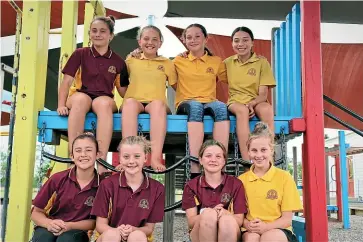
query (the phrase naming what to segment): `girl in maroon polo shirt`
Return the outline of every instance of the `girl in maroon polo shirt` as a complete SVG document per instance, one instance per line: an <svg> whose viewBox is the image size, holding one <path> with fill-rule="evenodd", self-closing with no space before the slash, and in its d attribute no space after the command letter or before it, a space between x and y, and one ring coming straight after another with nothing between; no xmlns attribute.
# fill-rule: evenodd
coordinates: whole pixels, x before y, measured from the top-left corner
<svg viewBox="0 0 363 242"><path fill-rule="evenodd" d="M164 186L157 181L150 178L144 174L142 170L145 163L147 154L150 153L150 144L144 137L134 136L129 136L121 141L120 146L120 161L123 172L111 176L102 182L96 196L91 214L96 217L97 242L106 242L110 241L117 242L121 241L136 242L145 242L151 240L155 224L163 221L165 198ZM99 233L102 236L98 237Z"/></svg>
<svg viewBox="0 0 363 242"><path fill-rule="evenodd" d="M182 201L182 207L186 212L187 219L190 230L190 236L192 241L239 241L241 235L240 228L244 218L244 213L247 213L244 188L242 182L233 176L224 174L222 171L226 162L227 153L225 148L220 142L213 140L207 140L202 146L199 152L199 160L204 170L204 174L191 180L185 185Z"/></svg>
<svg viewBox="0 0 363 242"><path fill-rule="evenodd" d="M98 154L98 144L94 136L88 132L77 137L72 144L72 152L71 156L75 166L70 169L52 175L40 190L33 202L33 206L31 218L36 225L32 241L37 242L66 242L82 242L89 241L87 231L95 228L95 220L90 218L90 213L99 183L99 177L94 168L96 158Z"/></svg>
<svg viewBox="0 0 363 242"><path fill-rule="evenodd" d="M91 22L90 31L90 39L92 43L91 47L80 48L74 51L63 70L64 77L59 89L57 113L63 116L68 115L68 136L70 145L78 134L83 132L85 119L86 114L90 111L94 112L97 116L97 137L100 148L101 158L106 159L113 132L113 113L117 111L113 91L115 86L122 97L124 94L125 88L128 84L128 75L126 65L123 59L110 49L109 44L114 36L114 19L111 15L110 17L97 17ZM99 174L107 171L104 167L98 166Z"/></svg>

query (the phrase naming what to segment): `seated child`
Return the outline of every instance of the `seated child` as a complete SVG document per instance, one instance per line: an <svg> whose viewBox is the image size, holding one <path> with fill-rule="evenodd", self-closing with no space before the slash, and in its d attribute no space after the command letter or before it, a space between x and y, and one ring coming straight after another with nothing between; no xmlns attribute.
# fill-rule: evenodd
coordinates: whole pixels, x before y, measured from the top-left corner
<svg viewBox="0 0 363 242"><path fill-rule="evenodd" d="M71 157L75 165L70 169L52 175L40 190L33 202L33 209L31 215L31 219L36 225L33 237L33 241L50 242L82 242L89 241L87 231L95 228L95 220L90 217L91 210L96 193L99 185L100 179L94 167L98 152L98 144L94 136L90 133L84 133L75 138L72 144L72 150Z"/></svg>
<svg viewBox="0 0 363 242"><path fill-rule="evenodd" d="M199 153L199 160L204 170L204 174L191 180L185 185L182 201L182 207L186 212L187 219L190 230L190 235L192 242L197 241L239 241L241 233L240 229L244 218L244 213L247 213L244 188L242 182L233 176L227 175L222 172L226 162L227 153L225 148L220 142L213 140L206 140L202 146Z"/></svg>
<svg viewBox="0 0 363 242"><path fill-rule="evenodd" d="M102 182L94 202L94 206L91 214L96 216L96 226L98 242L110 241L115 242L125 241L132 242L150 241L151 239L155 224L163 221L165 192L162 184L144 174L142 170L145 163L147 154L150 152L150 145L144 137L134 136L129 136L121 141L120 146L120 161L123 170L121 173L113 175Z"/></svg>
<svg viewBox="0 0 363 242"><path fill-rule="evenodd" d="M256 124L254 130L250 135L247 144L249 155L253 163L251 170L243 174L239 178L243 183L245 188L248 205L248 212L243 224L243 233L242 237L243 241L271 241L282 242L290 241L297 242L296 236L294 235L291 227L292 223L293 212L298 211L302 209L300 198L296 185L292 177L287 171L274 167L273 162L273 136L268 127L265 123L260 122Z"/></svg>

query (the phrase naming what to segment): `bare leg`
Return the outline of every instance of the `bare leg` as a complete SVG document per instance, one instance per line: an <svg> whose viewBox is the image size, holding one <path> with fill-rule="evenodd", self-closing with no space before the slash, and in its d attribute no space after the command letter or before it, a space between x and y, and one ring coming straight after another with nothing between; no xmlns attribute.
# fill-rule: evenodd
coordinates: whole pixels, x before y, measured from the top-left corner
<svg viewBox="0 0 363 242"><path fill-rule="evenodd" d="M97 240L97 242L107 242L111 241L116 242L121 242L121 236L118 230L112 229L105 231Z"/></svg>
<svg viewBox="0 0 363 242"><path fill-rule="evenodd" d="M260 237L261 237L259 234L250 232L246 232L244 233L243 233L242 237L242 241L245 242L258 242L260 241Z"/></svg>
<svg viewBox="0 0 363 242"><path fill-rule="evenodd" d="M199 150L203 143L204 135L204 126L203 122L188 122L188 138L190 155L196 157L198 157ZM199 164L192 162L191 163L191 173L196 173L200 172L200 168Z"/></svg>
<svg viewBox="0 0 363 242"><path fill-rule="evenodd" d="M201 215L199 227L199 240L202 242L216 242L217 240L217 231L218 233L217 224L217 213L214 209L208 208L203 211Z"/></svg>
<svg viewBox="0 0 363 242"><path fill-rule="evenodd" d="M96 136L98 141L101 159L107 160L107 156L112 137L113 131L113 113L117 111L116 105L113 99L107 96L100 96L93 100L92 104L92 108L93 112L97 115L97 125ZM101 165L97 164L98 172L100 175L108 170Z"/></svg>
<svg viewBox="0 0 363 242"><path fill-rule="evenodd" d="M279 229L273 229L268 231L267 231L261 235L260 240L260 242L268 242L272 241L281 242L288 242L287 238L284 232L283 232Z"/></svg>
<svg viewBox="0 0 363 242"><path fill-rule="evenodd" d="M256 105L254 109L256 114L259 118L260 120L264 122L268 125L270 130L273 135L274 133L274 115L272 106L268 103L267 102L263 102Z"/></svg>
<svg viewBox="0 0 363 242"><path fill-rule="evenodd" d="M235 218L231 215L224 215L219 219L218 224L218 240L219 242L226 241L239 241L240 239L241 234L240 229Z"/></svg>
<svg viewBox="0 0 363 242"><path fill-rule="evenodd" d="M126 242L147 242L147 237L145 233L139 230L138 230L131 232L128 237Z"/></svg>
<svg viewBox="0 0 363 242"><path fill-rule="evenodd" d="M200 241L199 238L200 221L200 215L195 222L194 225L194 226L191 231L190 234L191 242L198 242Z"/></svg>
<svg viewBox="0 0 363 242"><path fill-rule="evenodd" d="M144 108L142 104L136 100L132 98L127 98L129 99L124 100L122 106L122 116L128 118L122 118L122 138L125 138L131 136L136 136L138 132L138 117L139 113L143 112Z"/></svg>
<svg viewBox="0 0 363 242"><path fill-rule="evenodd" d="M163 171L166 169L164 165L162 165L161 160L162 152L166 134L166 117L168 108L163 101L154 100L145 107L145 111L150 114L150 128L151 150L152 150L151 155L151 164L152 168L156 171Z"/></svg>
<svg viewBox="0 0 363 242"><path fill-rule="evenodd" d="M249 160L249 157L246 143L247 143L249 132L250 134L249 121L249 110L245 105L238 103L234 103L229 106L229 110L236 115L236 121L237 135L239 146L240 151L241 153L242 159L247 160Z"/></svg>
<svg viewBox="0 0 363 242"><path fill-rule="evenodd" d="M83 133L84 129L85 115L90 111L91 107L92 99L87 95L83 93L77 92L76 92L67 99L66 105L70 110L68 120L68 141L69 153L71 153L72 145L74 139L78 136Z"/></svg>
<svg viewBox="0 0 363 242"><path fill-rule="evenodd" d="M230 122L228 121L219 121L221 122L216 122L214 123L213 134L213 139L214 139L222 143L225 147L228 153L229 134L230 128Z"/></svg>

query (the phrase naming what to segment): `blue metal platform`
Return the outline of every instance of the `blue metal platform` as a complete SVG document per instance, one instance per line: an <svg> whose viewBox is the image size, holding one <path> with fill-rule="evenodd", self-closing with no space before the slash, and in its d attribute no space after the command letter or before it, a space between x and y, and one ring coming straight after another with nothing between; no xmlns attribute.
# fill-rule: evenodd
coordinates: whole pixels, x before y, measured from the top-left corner
<svg viewBox="0 0 363 242"><path fill-rule="evenodd" d="M44 139L45 143L55 145L59 144L61 135L67 136L68 122L68 117L58 115L56 111L39 111L38 128L39 129L45 128L45 135ZM167 134L164 148L170 149L176 145L181 144L185 144L185 136L187 132L187 115L167 115ZM113 116L113 125L114 129L113 140L111 143L110 150L121 140L121 121L122 113L115 113ZM277 134L280 133L281 128L283 128L285 134L290 134L289 122L295 117L285 116L280 116L275 118L275 129ZM138 119L140 131L147 135L150 130L150 118L149 114L140 114ZM86 116L84 131L92 131L94 126L96 128L97 118L94 113L88 113ZM209 116L205 116L204 121L204 131L207 136L212 134L213 128L213 119ZM230 116L230 132L234 134L236 126L236 120L235 116ZM250 120L250 129L253 130L255 124L259 121L256 117ZM39 141L42 141L42 137L39 136Z"/></svg>

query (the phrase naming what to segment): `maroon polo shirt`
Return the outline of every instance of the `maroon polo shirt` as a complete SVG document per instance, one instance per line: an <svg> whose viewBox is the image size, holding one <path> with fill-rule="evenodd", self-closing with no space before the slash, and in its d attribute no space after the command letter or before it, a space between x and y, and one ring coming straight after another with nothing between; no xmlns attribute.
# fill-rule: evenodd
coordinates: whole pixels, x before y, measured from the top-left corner
<svg viewBox="0 0 363 242"><path fill-rule="evenodd" d="M114 87L120 85L121 87L128 86L129 82L129 77L125 61L118 55L109 48L105 54L101 56L93 46L91 47L80 48L75 50L67 62L62 72L63 73L75 77L74 87L77 87L77 91L85 93L95 97L102 96L106 96L113 97L113 91Z"/></svg>
<svg viewBox="0 0 363 242"><path fill-rule="evenodd" d="M89 219L94 199L96 195L100 180L100 178L95 170L95 178L85 187L81 190L76 178L76 167L72 167L72 168L55 174L49 178L47 182L42 187L33 201L33 205L41 209L44 209L49 218L54 219L60 219L66 222L74 222Z"/></svg>
<svg viewBox="0 0 363 242"><path fill-rule="evenodd" d="M196 177L188 182L185 186L183 193L182 201L182 205L183 211L190 208L197 207L198 211L204 208L212 208L219 204L223 204L224 209L228 210L233 211L234 214L242 214L247 212L246 204L246 200L244 188L242 182L238 179L233 176L228 175L224 174L222 183L214 189L206 181L204 175Z"/></svg>
<svg viewBox="0 0 363 242"><path fill-rule="evenodd" d="M163 221L165 200L165 193L164 186L156 180L143 176L145 177L143 182L137 191L133 192L131 188L127 184L125 173L122 173L114 175L106 179L101 183L95 199L93 208L91 214L98 217L108 218L109 222L108 225L115 228L123 224L128 224L137 227L141 227L148 223L155 223Z"/></svg>

